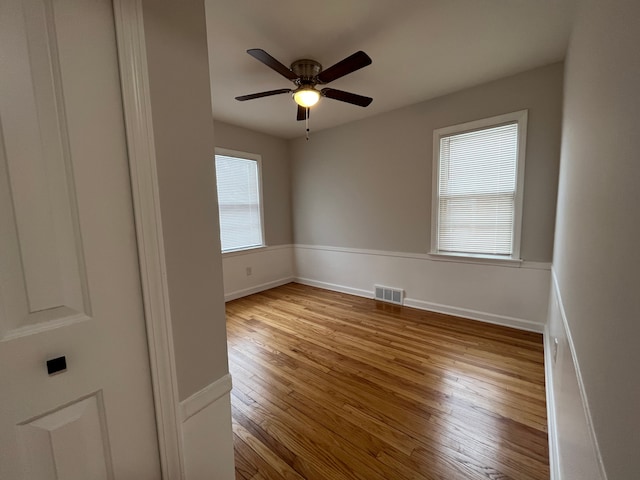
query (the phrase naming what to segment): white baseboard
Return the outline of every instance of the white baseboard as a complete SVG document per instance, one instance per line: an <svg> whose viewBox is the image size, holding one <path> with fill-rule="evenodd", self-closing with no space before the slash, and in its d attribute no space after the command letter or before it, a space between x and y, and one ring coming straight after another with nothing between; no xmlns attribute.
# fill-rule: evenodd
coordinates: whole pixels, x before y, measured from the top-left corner
<svg viewBox="0 0 640 480"><path fill-rule="evenodd" d="M545 386L547 414L549 453L550 473L550 480L561 480L559 445L557 420L555 404L555 398L553 376L553 338L547 325L545 329L543 342L544 350Z"/></svg>
<svg viewBox="0 0 640 480"><path fill-rule="evenodd" d="M225 302L233 300L256 293L280 286L294 281L294 277L291 276L253 286L251 287L239 290L233 292L225 293Z"/></svg>
<svg viewBox="0 0 640 480"><path fill-rule="evenodd" d="M374 298L374 284L385 285L403 290L405 295L405 305L420 309L453 315L540 333L544 331L548 304L550 272L542 263L527 267L525 262L519 266L470 263L462 261L446 261L434 260L427 254L417 254L303 245L293 245L293 253L296 282L368 298Z"/></svg>
<svg viewBox="0 0 640 480"><path fill-rule="evenodd" d="M180 410L181 420L183 423L219 399L224 395L229 393L232 388L232 379L230 374L227 374L184 400L180 402Z"/></svg>
<svg viewBox="0 0 640 480"><path fill-rule="evenodd" d="M546 317L550 276L548 264L523 262L517 266L469 263L462 261L436 261L427 254L388 252L373 250L302 245L283 245L227 254L223 259L225 286L225 302L282 285L291 281L367 298L373 298L374 283L384 284L405 290L406 306L542 333Z"/></svg>
<svg viewBox="0 0 640 480"><path fill-rule="evenodd" d="M589 462L595 465L594 474L598 480L608 480L594 428L588 400L582 377L580 366L572 336L555 270L552 268L551 274L550 317L548 327L549 343L545 342L545 349L553 350L553 335L552 328L560 328L565 339L569 353L564 361L571 363L571 368L575 373L575 377L571 380L577 383L578 394L571 397L575 409L582 410L584 414L584 423L583 427L589 438L574 438L569 440L571 444L567 448L574 450L577 443L583 443L583 451L590 451L589 458L582 457L576 462L581 463ZM563 465L563 435L570 435L572 432L564 432L560 429L557 405L558 398L554 383L554 373L557 366L553 359L553 353L548 354L545 351L545 368L548 407L550 422L554 429L549 431L550 445L550 455L553 453L556 457L554 461L558 480L565 477ZM552 309L556 310L560 318L560 325L553 326ZM567 383L569 378L563 377L563 384ZM556 453L551 451L551 447L556 448ZM554 297L558 306L553 305Z"/></svg>
<svg viewBox="0 0 640 480"><path fill-rule="evenodd" d="M294 276L293 245L287 244L259 248L223 254L223 273L225 301L229 301L291 282Z"/></svg>
<svg viewBox="0 0 640 480"><path fill-rule="evenodd" d="M450 315L497 325L515 328L516 329L539 333L543 333L544 329L544 325L539 323L523 319L500 315L469 309L423 301L421 300L406 298L403 305L423 310Z"/></svg>
<svg viewBox="0 0 640 480"><path fill-rule="evenodd" d="M316 287L338 292L362 297L369 298L374 298L374 292L361 289L353 288L341 285L325 282L304 278L296 277L292 280L298 283Z"/></svg>
<svg viewBox="0 0 640 480"><path fill-rule="evenodd" d="M492 324L510 327L522 330L531 331L542 334L544 326L540 324L521 319L503 316L451 306L432 303L414 299L405 298L404 305L412 308L451 315ZM295 277L294 281L298 283L334 291L367 298L374 298L374 292L331 283L304 278Z"/></svg>

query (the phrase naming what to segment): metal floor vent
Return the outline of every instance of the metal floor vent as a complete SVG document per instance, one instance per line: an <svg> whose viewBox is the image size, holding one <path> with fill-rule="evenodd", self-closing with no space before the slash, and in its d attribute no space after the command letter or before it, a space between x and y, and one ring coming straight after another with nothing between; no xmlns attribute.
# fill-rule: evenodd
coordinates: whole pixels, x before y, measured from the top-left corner
<svg viewBox="0 0 640 480"><path fill-rule="evenodd" d="M396 304L401 305L403 304L403 290L401 289L394 288L377 285L375 285L375 299L382 301Z"/></svg>

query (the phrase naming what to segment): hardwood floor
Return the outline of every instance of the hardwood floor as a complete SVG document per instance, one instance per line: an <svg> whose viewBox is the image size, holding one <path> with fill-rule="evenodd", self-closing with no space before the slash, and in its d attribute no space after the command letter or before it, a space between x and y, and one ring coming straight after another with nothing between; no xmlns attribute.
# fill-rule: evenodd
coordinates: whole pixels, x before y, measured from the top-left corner
<svg viewBox="0 0 640 480"><path fill-rule="evenodd" d="M539 480L549 478L542 335L406 308L293 283L227 303L229 359L233 378L232 405L236 469L236 479L360 479L364 480L443 479Z"/></svg>

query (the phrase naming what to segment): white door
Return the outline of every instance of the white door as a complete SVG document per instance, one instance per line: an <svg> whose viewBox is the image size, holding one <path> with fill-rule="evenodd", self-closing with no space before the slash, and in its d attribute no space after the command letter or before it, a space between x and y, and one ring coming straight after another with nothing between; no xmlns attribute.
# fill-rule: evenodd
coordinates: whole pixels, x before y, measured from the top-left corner
<svg viewBox="0 0 640 480"><path fill-rule="evenodd" d="M157 480L161 477L141 293L120 90L113 12L110 0L0 0L0 480L99 480L106 479ZM50 376L46 361L64 356L67 370Z"/></svg>

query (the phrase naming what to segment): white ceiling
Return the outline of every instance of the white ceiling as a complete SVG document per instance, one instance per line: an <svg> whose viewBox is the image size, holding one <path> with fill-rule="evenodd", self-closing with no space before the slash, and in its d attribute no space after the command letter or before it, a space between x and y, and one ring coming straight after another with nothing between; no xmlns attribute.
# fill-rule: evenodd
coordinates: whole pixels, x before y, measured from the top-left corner
<svg viewBox="0 0 640 480"><path fill-rule="evenodd" d="M563 59L572 23L575 0L324 0L313 2L297 0L206 0L214 118L219 120L285 138L293 138L304 135L304 122L296 121L296 106L290 95L285 94L242 102L235 101L236 96L269 90L294 87L292 83L247 54L246 49L262 48L288 67L296 59L310 58L320 62L325 69L358 50L364 50L374 61L371 65L331 83L331 87L373 97L373 104L364 108L324 98L311 110L310 129L316 131L370 116Z"/></svg>

